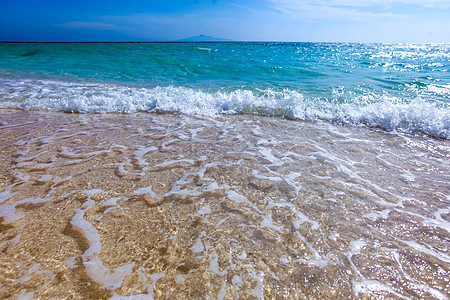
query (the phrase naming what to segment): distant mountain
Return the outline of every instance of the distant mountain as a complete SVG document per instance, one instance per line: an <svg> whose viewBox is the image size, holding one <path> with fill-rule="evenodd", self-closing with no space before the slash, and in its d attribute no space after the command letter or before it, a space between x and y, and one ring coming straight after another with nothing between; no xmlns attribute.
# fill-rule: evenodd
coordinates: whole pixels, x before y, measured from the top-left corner
<svg viewBox="0 0 450 300"><path fill-rule="evenodd" d="M201 35L189 37L184 39L176 40L179 42L211 42L226 41L230 41L225 39L213 37L201 34Z"/></svg>

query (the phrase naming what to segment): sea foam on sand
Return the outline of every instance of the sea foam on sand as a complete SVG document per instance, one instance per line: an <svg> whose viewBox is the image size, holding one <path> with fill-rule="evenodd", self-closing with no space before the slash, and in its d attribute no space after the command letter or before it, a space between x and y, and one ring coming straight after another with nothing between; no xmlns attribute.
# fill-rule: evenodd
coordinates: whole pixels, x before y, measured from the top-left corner
<svg viewBox="0 0 450 300"><path fill-rule="evenodd" d="M69 296L84 298L220 298L253 297L258 299L282 297L345 298L351 297L426 298L445 299L449 297L450 259L448 252L450 220L449 195L450 143L445 140L319 122L289 121L285 119L243 115L200 117L181 114L80 114L2 109L0 131L0 238L1 260L0 297L61 298Z"/></svg>

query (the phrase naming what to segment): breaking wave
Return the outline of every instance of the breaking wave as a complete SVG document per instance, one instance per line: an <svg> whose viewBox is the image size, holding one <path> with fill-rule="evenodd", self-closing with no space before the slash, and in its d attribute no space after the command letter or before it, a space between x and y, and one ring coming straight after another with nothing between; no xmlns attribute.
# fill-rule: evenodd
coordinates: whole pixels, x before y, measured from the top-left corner
<svg viewBox="0 0 450 300"><path fill-rule="evenodd" d="M393 131L401 131L411 133L421 132L439 138L450 138L450 110L448 106L427 101L421 98L406 102L394 97L382 96L369 99L356 96L348 101L339 101L335 99L318 99L305 97L300 92L291 90L276 91L270 90L258 90L254 91L239 89L232 91L209 91L173 86L146 88L135 88L107 84L75 83L44 80L1 80L0 89L0 108L43 109L58 111L85 113L123 113L146 112L177 112L191 115L214 116L222 114L239 114L243 113L270 116L279 116L292 119L311 120L323 120L345 124L361 125Z"/></svg>

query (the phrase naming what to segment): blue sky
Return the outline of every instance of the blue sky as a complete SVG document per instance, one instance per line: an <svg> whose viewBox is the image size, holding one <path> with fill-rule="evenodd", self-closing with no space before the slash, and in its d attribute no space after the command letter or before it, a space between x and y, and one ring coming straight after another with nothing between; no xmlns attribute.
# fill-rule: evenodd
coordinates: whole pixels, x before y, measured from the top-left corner
<svg viewBox="0 0 450 300"><path fill-rule="evenodd" d="M175 40L202 34L233 40L260 41L292 41L385 42L450 42L450 0L258 0L253 1L221 0L163 0L159 1L139 0L112 0L106 1L84 0L0 0L0 41L160 41Z"/></svg>

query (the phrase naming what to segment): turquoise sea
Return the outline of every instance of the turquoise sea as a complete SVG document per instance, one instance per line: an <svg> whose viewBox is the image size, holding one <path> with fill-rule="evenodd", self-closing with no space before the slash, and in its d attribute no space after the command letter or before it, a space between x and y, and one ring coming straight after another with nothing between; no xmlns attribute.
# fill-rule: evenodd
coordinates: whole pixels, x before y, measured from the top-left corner
<svg viewBox="0 0 450 300"><path fill-rule="evenodd" d="M31 109L35 108L86 113L97 112L116 112L159 111L203 115L234 114L242 113L275 116L304 120L324 120L337 123L368 126L393 131L424 134L441 138L450 138L450 44L375 44L222 42L218 43L0 43L0 107Z"/></svg>

